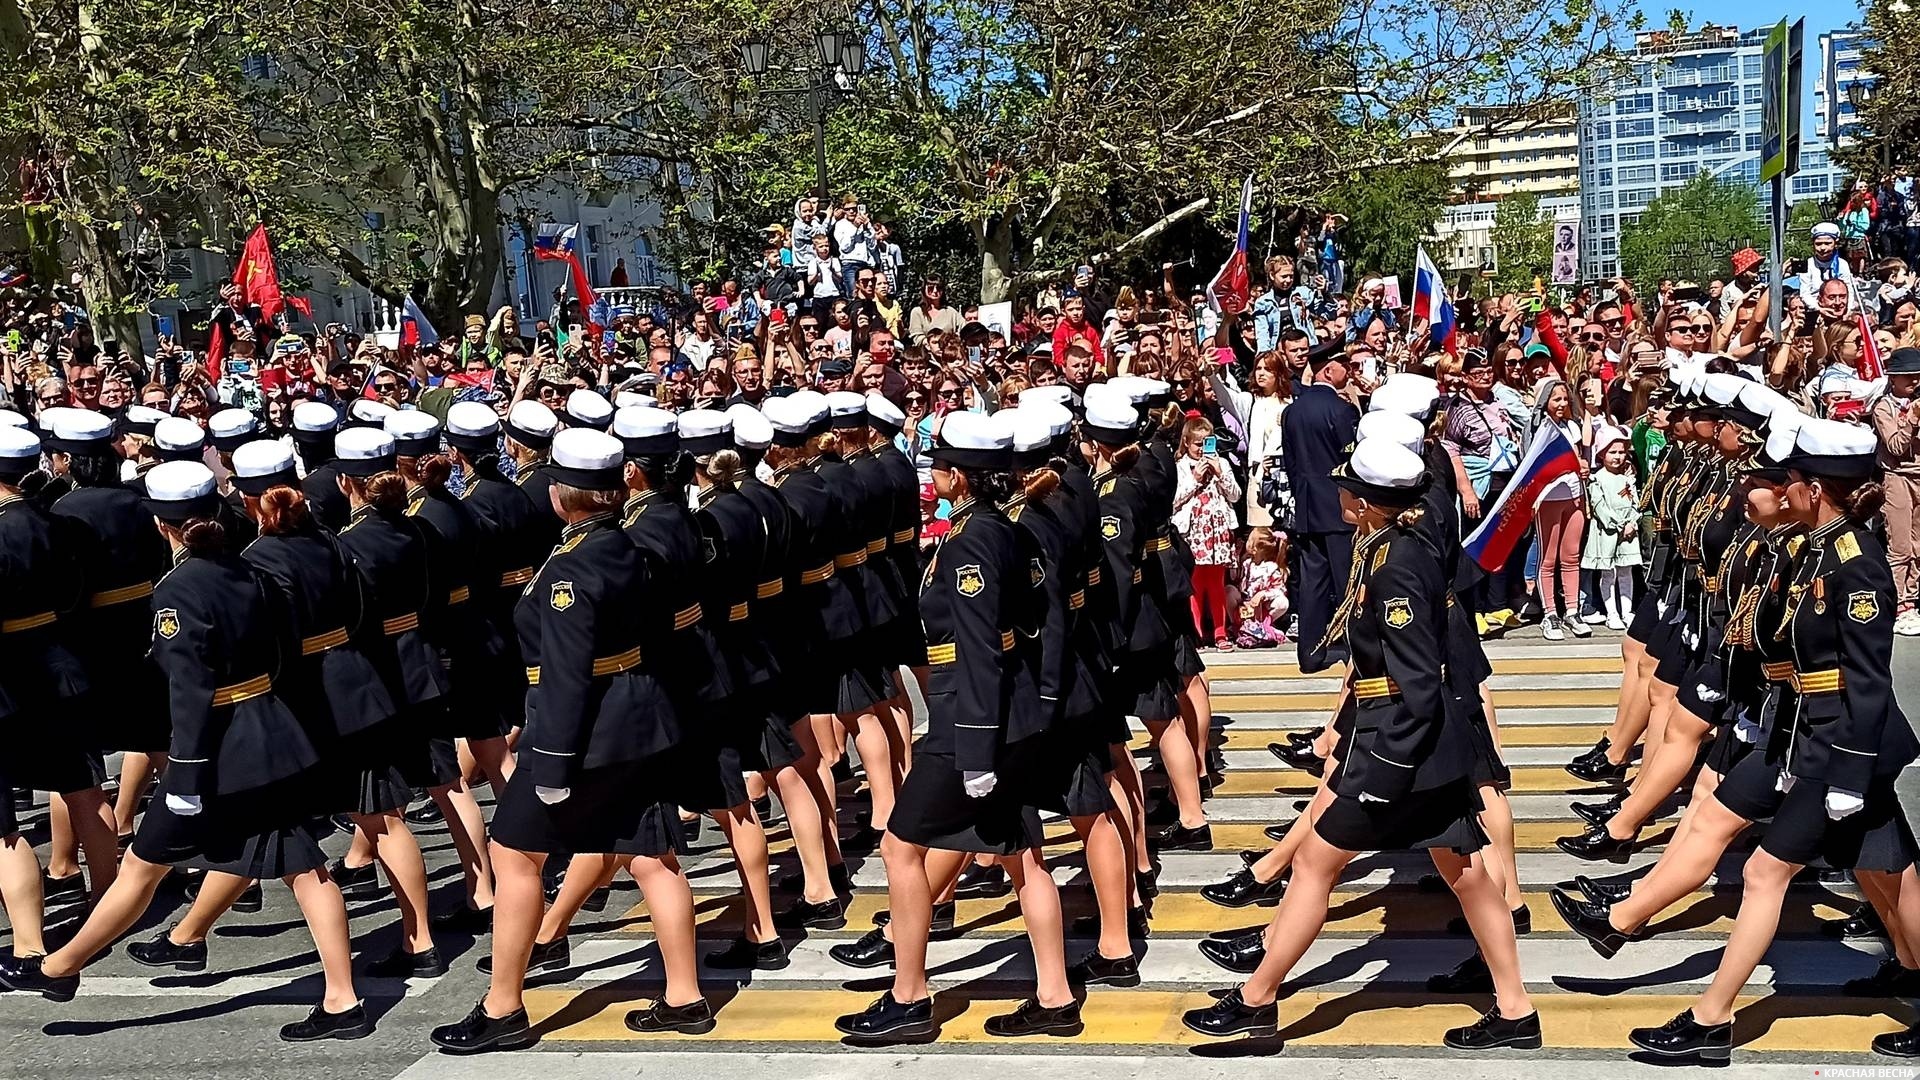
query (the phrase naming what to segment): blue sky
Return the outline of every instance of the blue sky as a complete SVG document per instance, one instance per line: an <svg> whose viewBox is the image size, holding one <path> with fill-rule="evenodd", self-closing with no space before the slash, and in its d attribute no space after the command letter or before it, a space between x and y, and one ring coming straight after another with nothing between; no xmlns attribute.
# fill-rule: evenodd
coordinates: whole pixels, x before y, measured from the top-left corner
<svg viewBox="0 0 1920 1080"><path fill-rule="evenodd" d="M1864 3L1859 0L1815 0L1790 4L1775 0L1674 0L1662 4L1659 0L1637 0L1650 28L1661 28L1667 25L1670 11L1677 9L1688 13L1690 25L1697 27L1705 23L1736 26L1743 30L1776 24L1782 17L1805 17L1805 58L1807 85L1805 90L1803 123L1806 138L1812 140L1814 129L1812 88L1819 75L1818 35L1863 20Z"/></svg>

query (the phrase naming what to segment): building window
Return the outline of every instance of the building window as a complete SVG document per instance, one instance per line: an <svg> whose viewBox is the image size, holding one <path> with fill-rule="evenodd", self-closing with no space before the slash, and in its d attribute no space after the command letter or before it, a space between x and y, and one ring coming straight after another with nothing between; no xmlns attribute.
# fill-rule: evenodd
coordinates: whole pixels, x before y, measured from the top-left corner
<svg viewBox="0 0 1920 1080"><path fill-rule="evenodd" d="M1643 166L1623 167L1617 170L1616 174L1617 182L1621 184L1642 183L1653 182L1655 175L1654 165L1644 165Z"/></svg>
<svg viewBox="0 0 1920 1080"><path fill-rule="evenodd" d="M1700 171L1700 166L1691 162L1668 162L1660 165L1660 179L1664 182L1686 181L1690 179Z"/></svg>
<svg viewBox="0 0 1920 1080"><path fill-rule="evenodd" d="M1617 137L1622 139L1653 136L1654 132L1654 121L1649 118L1641 120L1620 121L1615 127L1615 133Z"/></svg>
<svg viewBox="0 0 1920 1080"><path fill-rule="evenodd" d="M1655 190L1651 188L1641 188L1626 190L1619 193L1619 203L1622 208L1630 208L1637 209L1642 208L1654 198L1656 194Z"/></svg>
<svg viewBox="0 0 1920 1080"><path fill-rule="evenodd" d="M1619 214L1619 224L1621 229L1638 224L1641 219L1642 215L1638 213Z"/></svg>
<svg viewBox="0 0 1920 1080"><path fill-rule="evenodd" d="M1743 90L1743 104L1755 105L1763 102L1763 88L1758 85L1746 85Z"/></svg>
<svg viewBox="0 0 1920 1080"><path fill-rule="evenodd" d="M1618 161L1623 162L1645 160L1650 160L1656 155L1653 142L1641 142L1639 143L1625 143L1617 145L1616 156Z"/></svg>
<svg viewBox="0 0 1920 1080"><path fill-rule="evenodd" d="M1759 54L1755 53L1742 56L1742 72L1744 77L1748 79L1758 79L1762 73L1763 58Z"/></svg>
<svg viewBox="0 0 1920 1080"><path fill-rule="evenodd" d="M1614 110L1616 115L1624 116L1651 112L1653 108L1653 95L1649 93L1636 93L1623 96L1615 102Z"/></svg>

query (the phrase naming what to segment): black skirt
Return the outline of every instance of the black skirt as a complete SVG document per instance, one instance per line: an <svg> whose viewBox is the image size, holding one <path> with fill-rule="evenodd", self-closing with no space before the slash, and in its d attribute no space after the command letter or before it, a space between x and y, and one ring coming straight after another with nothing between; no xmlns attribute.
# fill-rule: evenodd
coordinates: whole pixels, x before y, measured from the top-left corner
<svg viewBox="0 0 1920 1080"><path fill-rule="evenodd" d="M1314 823L1315 834L1331 845L1348 851L1424 850L1443 847L1464 854L1479 850L1488 842L1476 818L1482 806L1472 785L1465 781L1424 792L1414 792L1390 803L1363 802L1356 796L1338 795Z"/></svg>
<svg viewBox="0 0 1920 1080"><path fill-rule="evenodd" d="M1711 744L1707 748L1703 764L1720 778L1723 784L1736 768L1755 748L1754 744L1742 742L1735 734L1735 723L1730 718L1713 731Z"/></svg>
<svg viewBox="0 0 1920 1080"><path fill-rule="evenodd" d="M890 665L910 668L927 666L927 641L924 627L916 611L897 619L889 625L881 636L885 644L884 651Z"/></svg>
<svg viewBox="0 0 1920 1080"><path fill-rule="evenodd" d="M749 714L729 701L700 705L684 702L675 707L681 717L699 717L689 737L661 756L670 761L663 771L671 779L666 798L691 812L709 813L745 804L750 800L744 774L749 771L761 771L748 763L757 758L763 724L751 722Z"/></svg>
<svg viewBox="0 0 1920 1080"><path fill-rule="evenodd" d="M1206 668L1196 646L1197 637L1183 632L1176 634L1174 640L1174 668L1181 684L1202 674Z"/></svg>
<svg viewBox="0 0 1920 1080"><path fill-rule="evenodd" d="M631 763L584 770L574 781L565 800L552 806L539 801L529 770L516 771L501 795L489 829L494 840L516 850L549 854L615 854L660 857L670 852L686 853L678 811L667 795L667 753L644 763Z"/></svg>
<svg viewBox="0 0 1920 1080"><path fill-rule="evenodd" d="M1180 682L1176 668L1173 646L1148 652L1128 654L1121 666L1121 678L1131 677L1132 703L1130 713L1145 722L1156 723L1170 721L1178 717Z"/></svg>
<svg viewBox="0 0 1920 1080"><path fill-rule="evenodd" d="M132 850L142 859L155 864L181 866L257 880L272 880L303 874L326 865L327 858L319 842L333 831L323 816L326 787L325 774L317 771L258 790L228 796L206 797L201 813L182 817L167 807L170 774L163 774L132 841Z"/></svg>
<svg viewBox="0 0 1920 1080"><path fill-rule="evenodd" d="M1713 793L1713 798L1729 811L1749 822L1766 820L1775 816L1785 796L1776 788L1781 769L1778 764L1769 762L1764 754L1748 753L1733 764Z"/></svg>
<svg viewBox="0 0 1920 1080"><path fill-rule="evenodd" d="M74 725L29 714L12 716L5 722L11 732L12 745L8 752L7 772L12 785L28 790L65 795L96 787L101 783L93 764L100 759L94 750L88 746L84 730ZM168 745L163 739L159 748L164 751ZM4 793L10 803L9 789Z"/></svg>
<svg viewBox="0 0 1920 1080"><path fill-rule="evenodd" d="M1032 804L1031 791L1020 791L1017 780L1031 768L1022 760L1005 762L995 790L983 798L973 798L965 792L963 775L950 755L926 752L916 748L911 767L898 793L887 831L908 843L944 850L1005 855L1041 846L1043 835L1039 814Z"/></svg>
<svg viewBox="0 0 1920 1080"><path fill-rule="evenodd" d="M1890 782L1876 782L1875 789L1865 794L1866 807L1836 822L1829 817L1825 807L1828 784L1803 778L1796 781L1785 795L1759 846L1785 863L1805 865L1820 859L1835 868L1899 873L1915 862L1915 840Z"/></svg>
<svg viewBox="0 0 1920 1080"><path fill-rule="evenodd" d="M1626 632L1626 636L1645 645L1657 631L1660 621L1657 609L1658 590L1647 590L1642 592L1636 603L1634 613Z"/></svg>
<svg viewBox="0 0 1920 1080"><path fill-rule="evenodd" d="M1696 717L1716 726L1726 723L1730 727L1733 708L1732 695L1721 688L1718 700L1712 700L1701 692L1702 683L1719 680L1725 676L1719 664L1710 661L1689 665L1677 686L1677 703ZM1717 688L1707 686L1710 692Z"/></svg>
<svg viewBox="0 0 1920 1080"><path fill-rule="evenodd" d="M1480 702L1476 700L1470 703L1462 702L1473 719L1467 725L1472 751L1470 761L1470 782L1477 788L1489 784L1504 792L1512 787L1511 771L1501 758Z"/></svg>
<svg viewBox="0 0 1920 1080"><path fill-rule="evenodd" d="M787 706L778 705L774 701L779 695L778 682L749 692L745 708L749 729L757 732L756 744L745 756L743 763L750 772L771 772L793 765L805 756L804 748L793 732L795 722L807 722L807 717Z"/></svg>
<svg viewBox="0 0 1920 1080"><path fill-rule="evenodd" d="M403 811L417 792L439 785L429 737L421 726L418 710L410 710L338 741L330 755L343 779L339 810L368 816Z"/></svg>
<svg viewBox="0 0 1920 1080"><path fill-rule="evenodd" d="M1016 756L1023 773L1010 779L1021 791L1029 793L1036 810L1074 817L1087 817L1107 813L1113 806L1106 779L1114 771L1111 750L1099 737L1100 731L1091 717L1078 722L1068 721L1021 744L1023 748L1032 743L1031 751Z"/></svg>

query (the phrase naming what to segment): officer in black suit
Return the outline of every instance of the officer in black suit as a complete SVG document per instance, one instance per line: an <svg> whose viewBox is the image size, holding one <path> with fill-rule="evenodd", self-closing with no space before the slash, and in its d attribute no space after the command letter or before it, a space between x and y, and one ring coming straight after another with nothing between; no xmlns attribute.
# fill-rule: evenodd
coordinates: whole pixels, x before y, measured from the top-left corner
<svg viewBox="0 0 1920 1080"><path fill-rule="evenodd" d="M338 471L333 465L333 441L342 419L341 414L333 406L317 401L306 401L295 404L292 414L293 436L303 471L301 487L321 524L335 533L346 526L351 509L337 482Z"/></svg>
<svg viewBox="0 0 1920 1080"><path fill-rule="evenodd" d="M1341 517L1338 491L1326 478L1352 453L1359 417L1358 409L1341 393L1349 377L1337 343L1331 341L1308 354L1314 381L1296 394L1281 419L1285 466L1296 508L1291 577L1296 598L1294 609L1299 615L1299 662L1303 671L1315 672L1347 659L1344 644L1326 641L1326 631L1351 561L1353 529Z"/></svg>
<svg viewBox="0 0 1920 1080"><path fill-rule="evenodd" d="M508 413L505 425L506 449L514 464L514 483L525 493L543 520L547 519L553 536L557 537L561 524L547 495L552 482L547 472L548 451L555 436L562 427L560 419L550 408L537 401L522 400L514 404Z"/></svg>
<svg viewBox="0 0 1920 1080"><path fill-rule="evenodd" d="M490 991L462 1021L433 1030L431 1040L452 1053L521 1049L534 1042L522 995L545 908L540 871L552 853L611 853L623 856L647 896L666 972L666 991L651 1009L631 1012L626 1021L635 1031L711 1032L714 1016L698 988L691 889L671 856L681 835L665 764L685 730L645 653L649 612L658 605L641 550L620 530L618 511L625 495L624 449L619 439L588 427L559 432L551 443L550 493L554 514L565 522L562 539L520 599L515 618L529 679L528 725L520 744L521 764L503 792L494 818L496 901Z"/></svg>

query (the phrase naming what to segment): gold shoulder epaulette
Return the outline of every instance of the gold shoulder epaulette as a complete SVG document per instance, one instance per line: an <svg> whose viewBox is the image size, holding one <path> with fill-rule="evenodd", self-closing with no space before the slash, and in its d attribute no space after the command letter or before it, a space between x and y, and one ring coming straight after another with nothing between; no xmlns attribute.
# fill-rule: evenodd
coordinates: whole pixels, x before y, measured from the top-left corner
<svg viewBox="0 0 1920 1080"><path fill-rule="evenodd" d="M1860 555L1860 548L1857 540L1852 532L1842 534L1836 538L1833 547L1842 564Z"/></svg>
<svg viewBox="0 0 1920 1080"><path fill-rule="evenodd" d="M556 550L555 554L563 554L568 553L575 549L586 537L587 533L579 533L565 540Z"/></svg>
<svg viewBox="0 0 1920 1080"><path fill-rule="evenodd" d="M1387 560L1392 540L1382 542L1375 552L1370 564L1369 573L1376 572L1382 567Z"/></svg>

